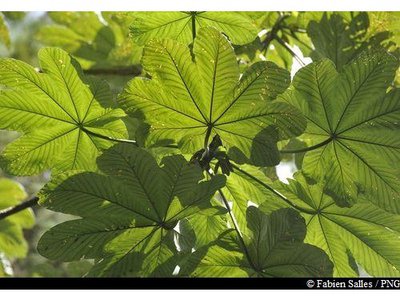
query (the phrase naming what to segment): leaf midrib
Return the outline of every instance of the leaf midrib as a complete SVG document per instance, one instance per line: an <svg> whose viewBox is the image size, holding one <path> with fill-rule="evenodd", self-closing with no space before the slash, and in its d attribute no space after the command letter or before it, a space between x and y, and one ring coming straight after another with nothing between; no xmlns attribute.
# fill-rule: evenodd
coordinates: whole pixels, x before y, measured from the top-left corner
<svg viewBox="0 0 400 300"><path fill-rule="evenodd" d="M165 51L168 55L174 66L181 80L185 87L185 88L189 95L192 102L195 106L197 110L201 115L206 124L208 124L208 120L207 119L202 112L196 102L190 90L187 85L187 84L182 75L172 55L167 48L163 45L163 47Z"/></svg>

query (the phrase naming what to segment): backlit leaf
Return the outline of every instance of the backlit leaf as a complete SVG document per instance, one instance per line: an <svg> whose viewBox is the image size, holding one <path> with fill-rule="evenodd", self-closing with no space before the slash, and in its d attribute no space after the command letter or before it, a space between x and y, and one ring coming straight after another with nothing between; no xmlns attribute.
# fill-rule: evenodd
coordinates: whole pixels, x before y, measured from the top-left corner
<svg viewBox="0 0 400 300"><path fill-rule="evenodd" d="M39 53L39 58L43 73L39 73L31 66L20 61L8 58L0 60L0 105L1 129L13 130L25 133L22 137L7 146L3 152L1 158L2 167L9 173L17 175L32 175L50 168L61 170L77 169L92 170L96 169L95 160L102 150L111 146L112 142L100 138L89 133L90 132L118 138L127 137L126 127L122 119L126 115L123 111L115 108L112 96L107 83L91 78L85 78L77 62L65 52L56 48L42 48Z"/></svg>
<svg viewBox="0 0 400 300"><path fill-rule="evenodd" d="M250 162L256 165L275 165L280 161L276 141L300 134L304 130L305 121L296 109L281 101L273 100L286 89L289 82L289 73L273 64L266 62L260 62L251 66L239 80L240 74L232 47L225 37L213 28L205 28L200 30L195 42L193 50L196 58L194 63L187 47L172 40L152 41L144 48L143 63L145 69L153 79L136 78L131 81L119 98L119 103L131 115L144 114L146 120L150 125L150 131L147 140L148 147L159 143L177 143L184 153L195 153L211 140L207 138L219 135L231 158L241 163Z"/></svg>

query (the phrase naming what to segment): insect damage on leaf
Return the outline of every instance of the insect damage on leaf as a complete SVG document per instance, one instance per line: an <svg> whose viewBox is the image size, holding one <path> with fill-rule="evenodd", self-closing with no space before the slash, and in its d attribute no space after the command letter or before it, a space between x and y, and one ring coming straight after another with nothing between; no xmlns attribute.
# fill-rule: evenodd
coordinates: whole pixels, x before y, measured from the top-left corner
<svg viewBox="0 0 400 300"><path fill-rule="evenodd" d="M3 87L0 91L0 105L1 129L15 130L23 133L22 137L7 146L1 155L1 165L8 172L15 175L34 175L47 169L68 170L75 169L92 170L96 169L95 161L101 150L110 147L113 143L91 134L92 133L119 138L127 138L127 129L123 120L125 113L120 109L116 108L108 85L103 81L93 78L85 78L78 63L66 52L57 48L42 48L39 53L39 59L43 73L36 72L34 68L18 60L6 58L0 60L0 83Z"/></svg>

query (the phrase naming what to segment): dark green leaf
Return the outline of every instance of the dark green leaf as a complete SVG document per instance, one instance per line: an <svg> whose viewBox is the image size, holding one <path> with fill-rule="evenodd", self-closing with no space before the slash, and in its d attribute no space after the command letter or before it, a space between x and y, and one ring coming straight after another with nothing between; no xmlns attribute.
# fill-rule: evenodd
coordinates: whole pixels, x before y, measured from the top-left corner
<svg viewBox="0 0 400 300"><path fill-rule="evenodd" d="M332 265L325 253L316 247L303 243L306 230L304 221L298 213L291 209L281 209L268 216L251 205L247 210L248 234L244 239L247 250L246 252L231 231L215 243L210 246L205 254L200 250L201 259L192 274L194 276L231 277L319 277L330 276L332 269Z"/></svg>
<svg viewBox="0 0 400 300"><path fill-rule="evenodd" d="M70 177L68 173L50 184L43 192L41 203L50 209L79 216L83 218L59 224L43 236L39 243L38 249L41 254L51 259L70 261L85 258L95 258L99 260L89 275L102 276L171 276L176 265L175 256L177 252L174 242L174 229L178 222L196 213L201 209L211 206L210 200L216 190L224 184L224 176L217 176L209 181L198 183L203 177L201 169L189 163L181 156L167 156L162 161L163 168L159 167L154 159L146 151L127 145L119 145L110 149L98 159L98 163L104 175L93 173L83 173Z"/></svg>

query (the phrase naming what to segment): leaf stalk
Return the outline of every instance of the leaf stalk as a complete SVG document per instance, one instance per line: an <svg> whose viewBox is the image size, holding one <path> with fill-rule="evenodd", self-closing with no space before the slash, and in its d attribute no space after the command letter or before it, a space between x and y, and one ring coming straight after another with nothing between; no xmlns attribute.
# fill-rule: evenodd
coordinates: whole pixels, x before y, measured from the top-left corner
<svg viewBox="0 0 400 300"><path fill-rule="evenodd" d="M221 189L218 189L218 191L224 204L225 208L226 208L231 219L235 230L237 234L242 247L245 255L249 263L253 269L257 270L258 269L254 266L245 243L241 232L235 218L234 217L232 213L232 211L226 198L224 194ZM208 170L206 170L210 177L211 177L215 176Z"/></svg>
<svg viewBox="0 0 400 300"><path fill-rule="evenodd" d="M251 179L255 181L276 195L280 199L284 201L284 202L297 210L308 214L315 215L315 211L304 208L301 207L293 203L282 194L267 184L256 177L245 171L233 164L232 163L232 168L251 178Z"/></svg>
<svg viewBox="0 0 400 300"><path fill-rule="evenodd" d="M306 152L314 150L324 146L331 142L334 139L331 137L327 139L320 143L309 147L297 149L292 149L280 150L280 153L285 154L290 154Z"/></svg>

